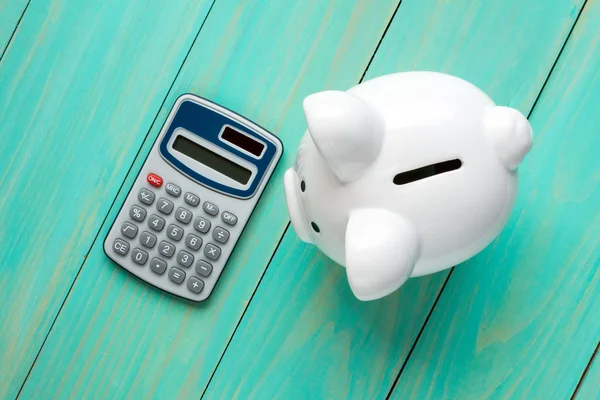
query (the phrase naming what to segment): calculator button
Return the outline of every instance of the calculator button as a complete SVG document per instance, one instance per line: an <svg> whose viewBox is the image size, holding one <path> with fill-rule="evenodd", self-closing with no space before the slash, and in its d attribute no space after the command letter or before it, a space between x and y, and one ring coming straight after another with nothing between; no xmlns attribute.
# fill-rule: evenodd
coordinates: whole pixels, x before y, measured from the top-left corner
<svg viewBox="0 0 600 400"><path fill-rule="evenodd" d="M188 234L185 240L185 243L187 247L194 250L198 250L201 247L202 243L202 239L199 237L193 234Z"/></svg>
<svg viewBox="0 0 600 400"><path fill-rule="evenodd" d="M177 257L177 262L181 265L185 267L190 267L194 260L194 256L189 253L185 251L182 250L178 252Z"/></svg>
<svg viewBox="0 0 600 400"><path fill-rule="evenodd" d="M174 282L178 284L182 283L186 276L185 272L178 268L174 267L172 267L169 271L169 279Z"/></svg>
<svg viewBox="0 0 600 400"><path fill-rule="evenodd" d="M212 203L208 202L206 202L203 204L203 208L206 213L213 216L217 215L219 211L218 207Z"/></svg>
<svg viewBox="0 0 600 400"><path fill-rule="evenodd" d="M184 232L182 228L178 226L171 224L167 229L167 235L171 238L178 241L182 238Z"/></svg>
<svg viewBox="0 0 600 400"><path fill-rule="evenodd" d="M155 197L154 193L144 188L142 188L138 194L138 199L143 203L147 205L151 205L154 201Z"/></svg>
<svg viewBox="0 0 600 400"><path fill-rule="evenodd" d="M221 243L226 243L230 235L229 231L228 231L221 227L217 226L213 231L212 235L215 240Z"/></svg>
<svg viewBox="0 0 600 400"><path fill-rule="evenodd" d="M138 248L135 248L132 252L131 259L136 263L141 265L145 264L148 258L148 253Z"/></svg>
<svg viewBox="0 0 600 400"><path fill-rule="evenodd" d="M150 228L154 230L159 232L163 229L165 224L165 220L158 216L153 214L149 218L148 224Z"/></svg>
<svg viewBox="0 0 600 400"><path fill-rule="evenodd" d="M199 197L193 194L188 192L189 193L186 193L184 198L185 202L193 206L197 206L198 205L200 201Z"/></svg>
<svg viewBox="0 0 600 400"><path fill-rule="evenodd" d="M163 181L161 177L155 174L151 173L147 175L147 181L152 185L156 187L161 187L163 183Z"/></svg>
<svg viewBox="0 0 600 400"><path fill-rule="evenodd" d="M178 186L172 183L167 183L165 187L165 190L171 195L175 197L178 197L181 193L181 188Z"/></svg>
<svg viewBox="0 0 600 400"><path fill-rule="evenodd" d="M211 222L201 217L197 217L193 225L196 230L202 233L207 233L211 226Z"/></svg>
<svg viewBox="0 0 600 400"><path fill-rule="evenodd" d="M219 257L221 253L221 249L215 245L210 243L209 243L205 246L204 250L204 254L209 258L213 260L217 260Z"/></svg>
<svg viewBox="0 0 600 400"><path fill-rule="evenodd" d="M175 246L174 245L170 243L165 241L161 241L158 246L158 250L160 254L166 256L166 257L170 257L174 254L175 250Z"/></svg>
<svg viewBox="0 0 600 400"><path fill-rule="evenodd" d="M187 282L187 286L189 290L195 293L200 293L202 290L204 286L204 282L201 280L195 277L190 277Z"/></svg>
<svg viewBox="0 0 600 400"><path fill-rule="evenodd" d="M237 217L233 214L229 212L226 211L222 213L222 220L226 223L233 226L234 225L237 223Z"/></svg>
<svg viewBox="0 0 600 400"><path fill-rule="evenodd" d="M192 218L192 212L181 207L176 210L176 212L175 216L177 220L186 224L189 223Z"/></svg>
<svg viewBox="0 0 600 400"><path fill-rule="evenodd" d="M156 236L146 231L145 231L141 233L140 238L140 243L144 246L148 248L153 248L155 245L157 240Z"/></svg>
<svg viewBox="0 0 600 400"><path fill-rule="evenodd" d="M139 222L141 222L145 219L146 215L146 210L141 207L137 205L133 205L130 210L130 214L129 214L131 218Z"/></svg>
<svg viewBox="0 0 600 400"><path fill-rule="evenodd" d="M158 274L163 274L165 271L167 267L167 263L164 261L160 259L155 257L150 262L150 269L154 272Z"/></svg>
<svg viewBox="0 0 600 400"><path fill-rule="evenodd" d="M116 238L113 244L113 250L117 253L122 255L126 255L128 252L130 247L129 243L121 239Z"/></svg>
<svg viewBox="0 0 600 400"><path fill-rule="evenodd" d="M157 209L161 212L168 215L169 214L173 211L174 205L172 202L164 198L160 198L158 201L157 205Z"/></svg>
<svg viewBox="0 0 600 400"><path fill-rule="evenodd" d="M203 260L199 260L196 264L195 269L198 274L202 276L207 277L211 274L213 268L211 264Z"/></svg>
<svg viewBox="0 0 600 400"><path fill-rule="evenodd" d="M128 222L124 222L122 226L121 231L123 235L129 238L133 238L137 235L138 229L135 225Z"/></svg>

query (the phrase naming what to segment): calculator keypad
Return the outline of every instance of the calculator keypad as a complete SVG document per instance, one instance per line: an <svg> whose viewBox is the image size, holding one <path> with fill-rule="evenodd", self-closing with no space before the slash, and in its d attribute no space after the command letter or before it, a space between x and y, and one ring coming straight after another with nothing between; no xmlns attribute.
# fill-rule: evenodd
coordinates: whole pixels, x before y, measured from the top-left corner
<svg viewBox="0 0 600 400"><path fill-rule="evenodd" d="M190 211L201 204L199 196L189 192L182 194L181 187L171 182L165 182L164 190L159 186L155 189L142 188L137 193L137 201L145 207L135 204L129 210L129 219L121 224L120 232L122 237L115 240L112 247L115 253L130 258L135 264L148 267L152 272L158 275L167 274L165 278L179 285L185 282L185 289L195 294L200 294L206 285L203 280L211 276L213 269L211 262L218 260L221 256L222 250L219 246L227 243L230 237L230 232L221 226L214 226L210 219L219 217L220 208L215 204L207 201L202 204L202 210ZM237 222L237 217L229 211L223 211L219 218L227 225L234 226ZM174 202L176 197L182 197L182 206L176 206ZM175 245L184 238L182 246ZM166 197L173 196L173 202ZM157 256L150 255L154 252Z"/></svg>

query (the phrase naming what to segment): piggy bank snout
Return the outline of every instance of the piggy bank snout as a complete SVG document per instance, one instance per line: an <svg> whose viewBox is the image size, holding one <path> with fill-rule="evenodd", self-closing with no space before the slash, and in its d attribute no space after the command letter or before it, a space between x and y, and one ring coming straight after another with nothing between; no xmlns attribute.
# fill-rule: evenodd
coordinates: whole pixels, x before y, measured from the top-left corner
<svg viewBox="0 0 600 400"><path fill-rule="evenodd" d="M300 193L298 193L299 184L297 175L294 169L290 168L285 172L284 179L284 186L287 205L288 207L288 211L292 225L299 238L306 243L313 243L309 234L308 223L300 197Z"/></svg>

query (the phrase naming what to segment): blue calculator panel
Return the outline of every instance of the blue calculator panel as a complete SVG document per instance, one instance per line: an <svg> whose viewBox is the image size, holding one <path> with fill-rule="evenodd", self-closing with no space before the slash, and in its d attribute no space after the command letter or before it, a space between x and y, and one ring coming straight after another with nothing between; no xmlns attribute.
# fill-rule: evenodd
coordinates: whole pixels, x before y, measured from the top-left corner
<svg viewBox="0 0 600 400"><path fill-rule="evenodd" d="M227 109L194 95L184 95L177 100L107 236L104 245L105 253L119 265L150 284L173 294L194 301L202 301L210 295L282 153L281 141L259 126Z"/></svg>

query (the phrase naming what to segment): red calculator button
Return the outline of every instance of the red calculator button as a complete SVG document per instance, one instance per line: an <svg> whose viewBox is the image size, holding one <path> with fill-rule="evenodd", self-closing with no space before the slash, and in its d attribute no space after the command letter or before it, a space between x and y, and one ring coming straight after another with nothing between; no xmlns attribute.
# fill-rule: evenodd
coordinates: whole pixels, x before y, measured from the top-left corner
<svg viewBox="0 0 600 400"><path fill-rule="evenodd" d="M156 187L161 187L163 183L163 179L159 176L155 174L151 173L147 175L147 181L152 185Z"/></svg>

